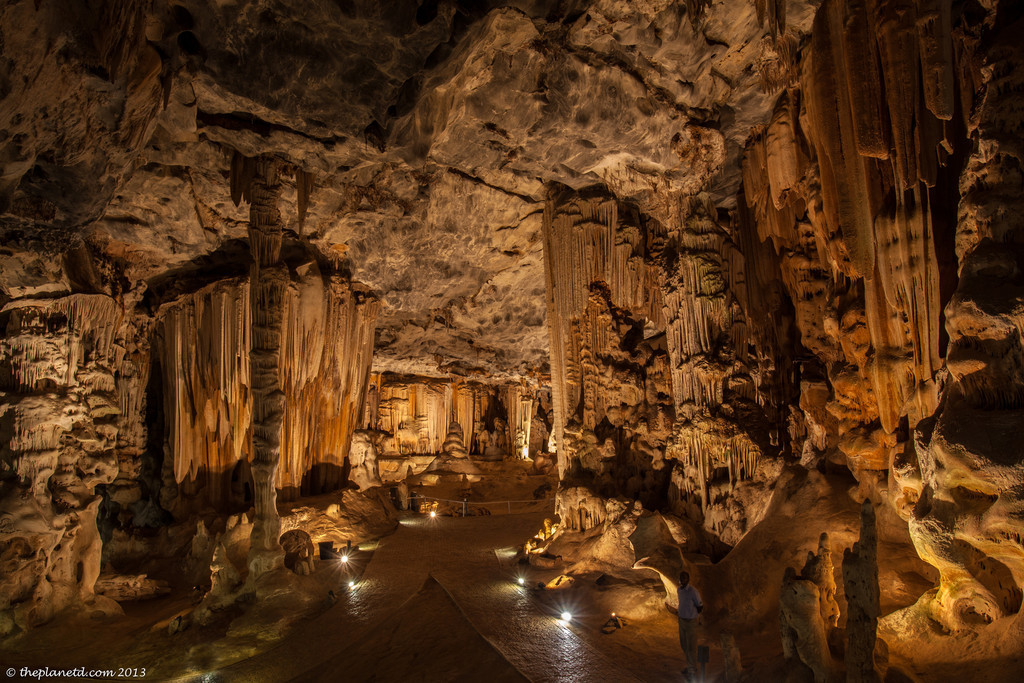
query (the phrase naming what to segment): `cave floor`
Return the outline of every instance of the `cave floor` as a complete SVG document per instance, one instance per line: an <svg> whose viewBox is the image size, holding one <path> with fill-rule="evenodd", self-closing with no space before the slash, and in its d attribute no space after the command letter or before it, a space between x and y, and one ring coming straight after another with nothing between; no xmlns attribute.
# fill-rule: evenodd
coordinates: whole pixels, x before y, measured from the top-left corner
<svg viewBox="0 0 1024 683"><path fill-rule="evenodd" d="M512 562L516 545L536 531L550 510L533 513L462 518L406 517L397 531L381 541L355 590L343 592L334 608L299 626L275 647L218 671L218 680L476 681L483 676L494 681L655 681L680 679L681 653L675 661L659 653L632 650L626 640L649 644L649 635L637 628L607 636L598 631L605 616L580 614L568 627L558 621L549 601L540 601L515 582L519 574ZM611 657L604 646L611 637L619 639ZM658 640L661 649L675 640L674 632ZM543 577L532 575L528 584Z"/></svg>
<svg viewBox="0 0 1024 683"><path fill-rule="evenodd" d="M338 598L335 604L314 609L312 617L304 618L286 595L273 598L285 608L265 609L263 605L223 613L217 623L169 635L166 626L171 617L191 610L188 596L174 595L157 601L126 603L125 616L92 620L85 617L55 622L36 631L15 650L4 653L8 664L58 667L127 665L147 668L146 680L219 682L248 681L539 681L682 681L683 658L677 642L675 618L666 611L649 619L628 621L626 627L605 635L600 630L609 615L599 607L593 581L579 581L573 591L536 593L531 587L559 574L515 563L517 549L554 514L551 501L532 503L529 512L464 518L406 515L395 532L381 539L372 551L362 553L366 565L353 567L359 583L352 589L347 588L348 575L320 560L315 575L292 579L318 595L333 586ZM568 626L557 619L563 609L574 613ZM721 661L717 648L712 646L712 662Z"/></svg>

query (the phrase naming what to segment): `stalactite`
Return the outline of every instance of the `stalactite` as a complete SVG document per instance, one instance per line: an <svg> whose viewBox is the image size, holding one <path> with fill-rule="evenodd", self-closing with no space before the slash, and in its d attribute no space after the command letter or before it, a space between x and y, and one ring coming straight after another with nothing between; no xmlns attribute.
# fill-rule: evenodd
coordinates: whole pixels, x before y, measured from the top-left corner
<svg viewBox="0 0 1024 683"><path fill-rule="evenodd" d="M894 167L898 189L909 189L917 180L917 155L915 149L914 116L920 77L917 62L917 51L915 43L906 37L916 33L916 3L912 0L878 0L874 3L872 17L876 30L889 121L894 152Z"/></svg>
<svg viewBox="0 0 1024 683"><path fill-rule="evenodd" d="M251 202L251 186L257 172L256 159L245 156L235 150L232 154L229 176L229 184L232 201L237 207L242 201Z"/></svg>
<svg viewBox="0 0 1024 683"><path fill-rule="evenodd" d="M822 5L815 17L810 56L806 56L802 89L806 96L806 103L811 129L808 133L815 147L821 174L822 198L827 222L841 231L855 271L862 278L873 272L874 254L871 225L872 217L865 161L858 153L854 139L851 97L846 75L850 68L854 68L843 51L843 4L830 0ZM858 97L871 95L859 92Z"/></svg>
<svg viewBox="0 0 1024 683"><path fill-rule="evenodd" d="M507 411L507 418L513 450L512 456L519 458L524 457L523 449L528 448L533 417L535 410L534 391L521 384L510 384L505 387L503 393L503 401Z"/></svg>
<svg viewBox="0 0 1024 683"><path fill-rule="evenodd" d="M851 113L853 134L856 150L860 156L887 159L889 155L889 139L884 124L883 104L881 100L882 87L878 53L869 19L866 0L849 0L843 3L833 3L836 8L842 8L842 51L847 69L847 84Z"/></svg>
<svg viewBox="0 0 1024 683"><path fill-rule="evenodd" d="M475 404L474 390L463 385L455 389L450 382L443 380L428 380L424 378L390 376L386 375L381 378L380 391L381 400L379 422L377 428L392 435L396 439L395 451L400 454L436 454L442 452L442 447L455 412L453 403L458 390L464 409L466 401ZM472 420L464 434L471 435L475 431ZM471 409L466 417L472 419L475 413Z"/></svg>
<svg viewBox="0 0 1024 683"><path fill-rule="evenodd" d="M174 460L174 475L182 495L176 500L182 514L189 505L211 504L218 509L228 509L234 501L230 473L239 462L250 460L254 403L252 384L252 308L249 279L222 280L161 308L157 351L162 361L168 440ZM368 383L378 302L337 276L325 277L313 261L297 268L298 278L281 289L279 332L264 329L261 339L280 342L280 390L283 396L281 459L274 486L290 498L304 487L307 492L332 490L344 484L342 474L352 432L363 415L363 399Z"/></svg>
<svg viewBox="0 0 1024 683"><path fill-rule="evenodd" d="M379 382L380 405L378 419L372 427L391 435L392 444L387 449L392 456L417 454L424 455L441 453L452 422L457 422L461 427L466 446L473 455L482 455L483 446L508 441L507 448L515 442L517 430L532 418L534 387L518 384L488 384L460 379L447 379L383 374L375 381ZM502 416L496 415L494 409L499 403L506 408ZM485 424L485 419L493 419L493 423ZM489 441L494 434L495 441Z"/></svg>
<svg viewBox="0 0 1024 683"><path fill-rule="evenodd" d="M924 99L925 105L940 120L949 120L953 118L954 95L951 27L951 0L920 0L917 24Z"/></svg>
<svg viewBox="0 0 1024 683"><path fill-rule="evenodd" d="M662 290L656 286L659 276L649 256L648 232L635 214L604 195L585 197L573 195L549 199L544 214L544 249L548 299L548 321L551 343L553 401L555 414L554 433L558 452L562 452L564 423L584 405L595 406L593 377L582 366L586 358L588 371L594 369L593 358L605 352L603 342L582 334L580 324L591 298L590 283L602 283L607 288L609 303L650 321L658 328L664 328ZM563 457L559 457L559 471L563 473L568 464ZM589 412L587 422L601 420L596 412ZM588 385L591 389L591 398L587 402L583 392ZM591 325L598 335L605 328L600 325Z"/></svg>
<svg viewBox="0 0 1024 683"><path fill-rule="evenodd" d="M238 461L250 458L252 399L250 388L250 313L249 288L246 282L228 280L211 285L166 306L160 313L158 352L163 373L165 420L173 461L174 478L179 485L186 483L185 492L194 495L204 488L206 499L216 506L222 505L231 494L224 473L230 472Z"/></svg>
<svg viewBox="0 0 1024 683"><path fill-rule="evenodd" d="M310 172L299 169L295 169L296 193L297 220L299 229L298 232L302 236L304 223L307 211L309 199L315 182L315 176Z"/></svg>
<svg viewBox="0 0 1024 683"><path fill-rule="evenodd" d="M783 0L754 0L755 9L757 15L758 25L763 28L767 22L770 35L775 38L784 33L786 26L786 2Z"/></svg>
<svg viewBox="0 0 1024 683"><path fill-rule="evenodd" d="M301 489L306 474L315 473L316 480L305 483L306 493L318 493L335 489L344 483L342 476L352 435L362 414L368 384L378 303L353 290L347 280L336 277L326 281L313 262L300 269L297 286L289 288L284 301L281 353L281 380L286 403L282 432L281 461L277 476L277 489Z"/></svg>
<svg viewBox="0 0 1024 683"><path fill-rule="evenodd" d="M836 393L830 409L844 426L841 447L860 466L887 467L887 449L904 414L912 425L935 410L937 403L935 376L939 369L939 268L932 225L930 188L936 183L945 133L938 116L948 118L947 75L952 69L947 2L924 6L905 0L873 0L848 3L826 0L817 12L811 42L803 57L800 97L807 117L793 119L790 101L799 94L792 90L780 98L766 133L752 137L744 158L744 191L760 241L770 241L780 260L781 278L794 305L803 344L825 362ZM862 310L865 335L841 338L842 323L849 312ZM758 246L746 238L744 255L755 255ZM802 164L803 137L814 155ZM834 314L822 305L828 299L838 302Z"/></svg>
<svg viewBox="0 0 1024 683"><path fill-rule="evenodd" d="M478 387L465 381L455 381L452 385L452 419L461 425L465 445L472 454L473 438L476 431L476 424L478 419L477 404ZM481 413L479 419L483 419Z"/></svg>

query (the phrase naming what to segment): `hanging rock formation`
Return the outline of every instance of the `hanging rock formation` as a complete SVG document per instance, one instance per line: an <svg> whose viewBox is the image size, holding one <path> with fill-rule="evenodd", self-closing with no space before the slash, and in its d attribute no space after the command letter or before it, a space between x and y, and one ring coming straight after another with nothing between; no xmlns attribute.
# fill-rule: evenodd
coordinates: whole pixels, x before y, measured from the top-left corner
<svg viewBox="0 0 1024 683"><path fill-rule="evenodd" d="M238 496L235 468L245 467L251 455L249 440L252 418L250 303L251 277L219 281L161 307L158 346L163 373L164 405L174 407L166 412L168 441L174 460L174 500L167 503L168 509L184 508L190 499L223 508L248 502ZM372 351L372 334L378 302L337 274L322 273L316 261L307 256L294 263L295 272L281 296L281 350L283 405L281 460L275 486L289 499L300 491L313 495L340 487L350 440L364 412L363 397L368 382ZM191 410L196 404L206 408L199 414Z"/></svg>
<svg viewBox="0 0 1024 683"><path fill-rule="evenodd" d="M745 299L742 261L705 197L667 202L655 219L600 193L553 193L545 212L545 258L549 284L549 321L552 349L552 390L560 473L569 486L576 478L593 477L592 490L600 495L637 497L655 510L671 505L682 514L692 504L710 532L737 540L745 529L745 514L725 514L731 490L738 481L754 479L762 453L778 445L778 430L770 420L780 393L770 367L748 356L749 338L741 303ZM670 501L662 493L670 482L674 496ZM727 471L724 480L714 481L719 468ZM721 511L730 522L712 521Z"/></svg>
<svg viewBox="0 0 1024 683"><path fill-rule="evenodd" d="M524 383L504 385L454 379L400 376L385 373L370 378L371 394L378 397L375 420L367 410L364 418L370 427L383 433L383 455L396 461L405 456L447 453L450 434L457 426L466 455L481 456L497 453L498 457L512 455L522 458L522 448L528 443L537 408L534 398L536 390ZM519 452L513 453L512 447L520 441ZM509 425L517 425L514 434ZM547 427L546 417L540 417Z"/></svg>
<svg viewBox="0 0 1024 683"><path fill-rule="evenodd" d="M905 415L911 427L937 408L936 374L941 364L939 324L942 270L950 265L940 260L937 248L950 242L949 223L934 223L933 212L942 210L942 183L949 182L939 168L950 160L953 141L952 108L949 21L937 3L934 15L912 3L825 3L816 15L811 45L803 52L801 85L780 95L769 125L749 143L744 160L744 197L755 217L757 237L772 253L752 243L743 250L748 259L773 259L794 306L802 345L814 352L827 374L834 393L827 410L838 420L840 449L853 472L886 470L896 450L898 421ZM908 39L920 10L918 45Z"/></svg>

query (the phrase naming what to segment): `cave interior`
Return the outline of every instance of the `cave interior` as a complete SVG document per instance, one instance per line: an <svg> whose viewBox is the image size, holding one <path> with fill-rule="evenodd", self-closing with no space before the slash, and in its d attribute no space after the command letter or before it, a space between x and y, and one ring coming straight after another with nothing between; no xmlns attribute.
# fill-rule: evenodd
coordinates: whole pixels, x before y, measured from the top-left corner
<svg viewBox="0 0 1024 683"><path fill-rule="evenodd" d="M1019 681L1024 664L1024 122L1024 3L1008 0L11 0L0 7L0 652L12 678L87 677L188 681L317 680L533 681ZM696 631L709 661L697 663L680 647L682 571L704 599Z"/></svg>

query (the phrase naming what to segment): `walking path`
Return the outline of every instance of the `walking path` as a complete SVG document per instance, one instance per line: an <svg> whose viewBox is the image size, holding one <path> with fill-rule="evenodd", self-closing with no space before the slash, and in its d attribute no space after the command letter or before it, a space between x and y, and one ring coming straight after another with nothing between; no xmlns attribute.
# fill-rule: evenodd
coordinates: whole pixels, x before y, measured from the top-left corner
<svg viewBox="0 0 1024 683"><path fill-rule="evenodd" d="M383 656L392 666L403 657L421 674L412 680L431 681L431 658L448 661L453 654L464 656L467 680L507 680L472 667L477 659L481 664L493 654L490 648L466 635L465 621L522 675L534 682L639 681L635 675L599 652L551 615L545 614L527 589L517 586L507 549L523 542L540 528L545 513L457 518L406 518L398 530L380 543L355 590L341 592L338 604L297 628L275 647L216 672L216 681L305 681L310 680L385 681L384 671L376 671ZM422 643L412 638L406 623L428 632ZM366 649L385 650L374 659ZM429 578L433 577L449 598L444 597Z"/></svg>

